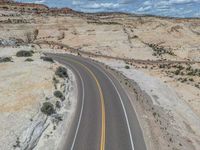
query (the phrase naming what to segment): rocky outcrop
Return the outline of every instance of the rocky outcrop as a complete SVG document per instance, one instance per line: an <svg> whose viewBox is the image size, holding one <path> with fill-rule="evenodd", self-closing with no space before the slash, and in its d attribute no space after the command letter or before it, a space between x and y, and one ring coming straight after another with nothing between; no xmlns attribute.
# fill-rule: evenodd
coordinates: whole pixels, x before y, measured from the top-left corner
<svg viewBox="0 0 200 150"><path fill-rule="evenodd" d="M27 129L23 134L21 140L21 145L20 143L21 149L25 150L29 150L34 148L37 144L42 134L49 125L49 123L47 123L47 117L43 115L40 113L38 113L35 118L35 120L31 125L30 123L30 127L29 125Z"/></svg>
<svg viewBox="0 0 200 150"><path fill-rule="evenodd" d="M76 12L71 9L69 8L63 8L59 9L55 8L50 8L45 5L41 4L29 3L23 3L15 2L7 0L1 0L0 3L0 9L7 10L11 10L23 12L39 14L50 14L54 15L59 14L63 14L74 13Z"/></svg>
<svg viewBox="0 0 200 150"><path fill-rule="evenodd" d="M8 39L0 39L0 47L9 46L17 46L19 44L24 44L24 41L22 39L10 38Z"/></svg>
<svg viewBox="0 0 200 150"><path fill-rule="evenodd" d="M8 10L12 10L25 11L45 11L49 9L47 6L41 4L27 3L22 3L10 1L5 0L1 0L3 1L0 1L0 9Z"/></svg>

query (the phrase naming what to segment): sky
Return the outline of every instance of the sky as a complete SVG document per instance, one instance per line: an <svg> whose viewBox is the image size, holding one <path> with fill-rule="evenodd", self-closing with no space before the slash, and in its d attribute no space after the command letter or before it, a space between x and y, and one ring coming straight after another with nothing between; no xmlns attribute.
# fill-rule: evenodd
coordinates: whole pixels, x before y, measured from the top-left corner
<svg viewBox="0 0 200 150"><path fill-rule="evenodd" d="M59 7L57 8L65 7L69 7L75 10L85 12L124 12L140 14L146 14L162 16L179 17L199 17L200 19L200 0L18 0L16 1L23 2L31 2L48 5L50 7Z"/></svg>

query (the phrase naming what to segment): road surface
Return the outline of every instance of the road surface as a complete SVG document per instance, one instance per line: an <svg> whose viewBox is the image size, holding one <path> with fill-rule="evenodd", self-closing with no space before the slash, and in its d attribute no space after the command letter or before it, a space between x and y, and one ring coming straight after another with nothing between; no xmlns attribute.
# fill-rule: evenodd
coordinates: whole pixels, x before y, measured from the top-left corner
<svg viewBox="0 0 200 150"><path fill-rule="evenodd" d="M73 71L75 73L78 85L78 104L77 109L71 130L70 131L69 136L64 148L66 150L146 150L146 147L141 129L139 124L134 110L126 93L116 78L97 63L91 60L83 58L79 56L75 56L66 54L46 54L57 61L71 68Z"/></svg>

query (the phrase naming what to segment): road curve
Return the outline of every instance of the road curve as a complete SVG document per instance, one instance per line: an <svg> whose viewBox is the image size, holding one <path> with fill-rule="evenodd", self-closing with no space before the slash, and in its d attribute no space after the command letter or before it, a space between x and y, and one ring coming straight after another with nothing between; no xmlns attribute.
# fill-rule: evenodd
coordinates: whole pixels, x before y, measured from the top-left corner
<svg viewBox="0 0 200 150"><path fill-rule="evenodd" d="M146 150L146 146L144 140L141 128L139 124L134 110L126 93L116 78L102 67L98 64L91 60L77 56L66 54L46 54L58 62L71 68L75 74L77 79L79 95L78 96L78 104L77 109L73 123L69 135L68 139L64 148L64 150Z"/></svg>

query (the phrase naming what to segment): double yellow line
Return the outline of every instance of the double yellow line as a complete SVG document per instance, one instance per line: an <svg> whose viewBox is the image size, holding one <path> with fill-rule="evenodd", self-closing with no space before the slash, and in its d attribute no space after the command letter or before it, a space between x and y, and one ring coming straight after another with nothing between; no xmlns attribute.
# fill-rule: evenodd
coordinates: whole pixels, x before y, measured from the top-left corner
<svg viewBox="0 0 200 150"><path fill-rule="evenodd" d="M86 69L92 76L94 79L96 83L100 94L101 104L102 119L101 130L101 137L100 150L104 150L105 148L105 131L106 133L105 126L105 106L103 94L101 87L98 80L93 72L86 66L79 62L78 61L67 58L69 60L72 62L73 62L80 65Z"/></svg>

